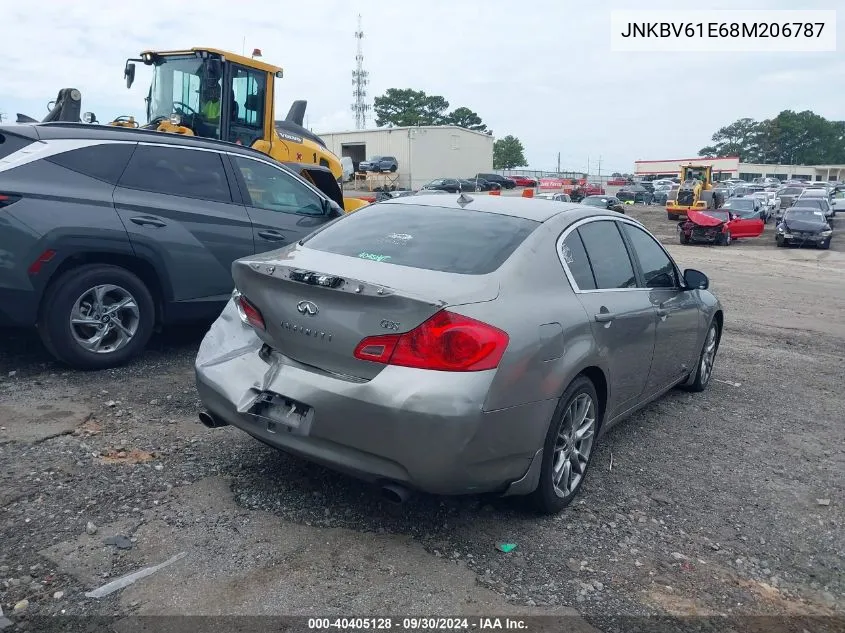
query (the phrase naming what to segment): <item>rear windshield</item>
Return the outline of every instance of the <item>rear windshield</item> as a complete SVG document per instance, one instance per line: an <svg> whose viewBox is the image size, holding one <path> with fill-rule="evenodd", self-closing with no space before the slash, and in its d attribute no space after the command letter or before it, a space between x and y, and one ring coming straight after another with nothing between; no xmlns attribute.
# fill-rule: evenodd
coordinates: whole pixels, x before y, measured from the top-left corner
<svg viewBox="0 0 845 633"><path fill-rule="evenodd" d="M541 223L522 218L468 210L391 203L366 207L348 215L305 240L306 246L316 250L414 268L461 274L477 275L490 273L498 269L513 252Z"/></svg>
<svg viewBox="0 0 845 633"><path fill-rule="evenodd" d="M31 139L19 137L18 135L0 133L0 160L25 147L33 142Z"/></svg>

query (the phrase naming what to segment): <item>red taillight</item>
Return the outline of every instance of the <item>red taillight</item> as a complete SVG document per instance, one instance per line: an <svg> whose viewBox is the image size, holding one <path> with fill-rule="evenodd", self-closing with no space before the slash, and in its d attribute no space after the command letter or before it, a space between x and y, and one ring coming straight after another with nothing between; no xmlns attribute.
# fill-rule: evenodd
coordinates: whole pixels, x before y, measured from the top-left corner
<svg viewBox="0 0 845 633"><path fill-rule="evenodd" d="M0 194L0 208L8 206L21 199L21 197L16 195Z"/></svg>
<svg viewBox="0 0 845 633"><path fill-rule="evenodd" d="M496 369L509 343L509 336L499 329L471 318L443 310L437 313L414 329L403 334L392 334L368 337L360 342L353 353L357 359L398 366L443 371L479 371Z"/></svg>
<svg viewBox="0 0 845 633"><path fill-rule="evenodd" d="M44 264L49 263L57 253L53 250L48 249L43 252L30 266L28 269L28 273L32 275L39 273L42 268Z"/></svg>
<svg viewBox="0 0 845 633"><path fill-rule="evenodd" d="M265 324L262 316L259 310L242 295L238 296L238 302L243 316L248 324L257 329L265 330Z"/></svg>

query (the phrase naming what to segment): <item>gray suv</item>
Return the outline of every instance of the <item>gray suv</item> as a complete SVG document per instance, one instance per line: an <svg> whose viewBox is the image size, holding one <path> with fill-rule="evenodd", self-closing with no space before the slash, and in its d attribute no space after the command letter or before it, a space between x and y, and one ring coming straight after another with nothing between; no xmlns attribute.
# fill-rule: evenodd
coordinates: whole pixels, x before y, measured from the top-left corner
<svg viewBox="0 0 845 633"><path fill-rule="evenodd" d="M232 293L231 262L297 241L342 214L340 189L334 199L312 184L324 176L318 167L311 181L256 150L217 141L122 128L65 123L0 126L0 326L36 326L46 348L59 360L76 368L95 369L117 366L143 351L156 325L215 318Z"/></svg>

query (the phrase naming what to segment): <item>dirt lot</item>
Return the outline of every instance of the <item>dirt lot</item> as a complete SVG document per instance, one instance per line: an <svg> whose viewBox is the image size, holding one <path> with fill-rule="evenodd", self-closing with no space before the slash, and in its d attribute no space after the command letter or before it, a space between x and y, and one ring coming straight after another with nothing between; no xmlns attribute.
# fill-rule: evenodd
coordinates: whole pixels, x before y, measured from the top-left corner
<svg viewBox="0 0 845 633"><path fill-rule="evenodd" d="M726 329L713 383L705 394L674 392L615 429L601 444L578 503L558 516L537 518L512 499L415 497L403 507L389 506L370 487L272 450L233 429L208 430L196 421L199 408L193 385L192 360L205 328L182 329L159 335L141 360L120 370L77 374L52 362L31 333L0 331L0 603L6 616L36 628L31 617L52 614L491 614L582 614L569 622L573 630L613 630L612 616L654 614L845 614L845 236L835 237L831 251L775 249L771 224L762 238L720 247L682 247L662 209L633 207L629 210L667 243L681 265L705 270L726 309ZM155 574L105 598L88 598L83 594L124 574L186 554ZM518 544L509 554L494 548L500 541Z"/></svg>

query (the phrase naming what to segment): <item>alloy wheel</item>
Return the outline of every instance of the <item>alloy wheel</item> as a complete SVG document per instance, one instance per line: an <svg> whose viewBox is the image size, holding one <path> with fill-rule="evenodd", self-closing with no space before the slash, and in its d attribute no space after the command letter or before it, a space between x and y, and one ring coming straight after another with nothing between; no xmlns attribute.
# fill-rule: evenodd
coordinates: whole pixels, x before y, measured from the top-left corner
<svg viewBox="0 0 845 633"><path fill-rule="evenodd" d="M554 450L553 471L553 481L555 493L560 497L566 497L578 486L586 471L592 450L596 424L596 406L591 396L582 392L572 400L565 412L559 428Z"/></svg>
<svg viewBox="0 0 845 633"><path fill-rule="evenodd" d="M130 342L137 332L140 322L140 314L136 299L125 289L116 285L106 284L93 287L85 291L74 303L70 316L70 327L74 340L84 349L92 353L105 354L114 352L122 348Z"/></svg>
<svg viewBox="0 0 845 633"><path fill-rule="evenodd" d="M710 379L715 359L716 349L716 327L714 324L709 330L706 339L704 349L702 354L700 371L702 384L707 384Z"/></svg>

